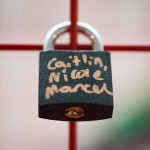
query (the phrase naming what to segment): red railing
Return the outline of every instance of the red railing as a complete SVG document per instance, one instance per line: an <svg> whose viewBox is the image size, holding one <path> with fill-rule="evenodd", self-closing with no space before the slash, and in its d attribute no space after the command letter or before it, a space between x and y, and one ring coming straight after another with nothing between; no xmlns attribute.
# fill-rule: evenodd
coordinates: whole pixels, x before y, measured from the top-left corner
<svg viewBox="0 0 150 150"><path fill-rule="evenodd" d="M150 44L144 44L140 43L142 44L104 44L104 47L105 51L109 51L111 52L116 51L120 51L120 52L124 51L128 52L132 51L137 52L135 51L140 52L150 52ZM31 44L19 43L21 44L17 43L0 43L0 51L15 51L13 50L18 51L42 51L43 49L43 44ZM60 45L55 45L55 49L58 50L67 49L71 49L71 46L69 45L58 44ZM76 49L85 50L91 50L92 48L92 46L90 45L77 45Z"/></svg>

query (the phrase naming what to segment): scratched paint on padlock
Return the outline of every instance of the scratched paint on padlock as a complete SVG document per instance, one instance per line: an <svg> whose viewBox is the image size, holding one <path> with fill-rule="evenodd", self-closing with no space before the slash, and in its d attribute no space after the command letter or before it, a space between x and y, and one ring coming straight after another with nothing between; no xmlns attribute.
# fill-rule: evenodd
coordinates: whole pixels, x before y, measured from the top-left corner
<svg viewBox="0 0 150 150"><path fill-rule="evenodd" d="M76 52L78 51L50 51L43 53L41 53L40 58L41 62L40 63L40 104L55 103L56 98L58 103L68 102L71 103L81 102L92 103L97 103L98 101L102 104L107 105L112 105L112 99L113 95L112 86L110 58L110 54L106 52L102 52L84 51Z"/></svg>

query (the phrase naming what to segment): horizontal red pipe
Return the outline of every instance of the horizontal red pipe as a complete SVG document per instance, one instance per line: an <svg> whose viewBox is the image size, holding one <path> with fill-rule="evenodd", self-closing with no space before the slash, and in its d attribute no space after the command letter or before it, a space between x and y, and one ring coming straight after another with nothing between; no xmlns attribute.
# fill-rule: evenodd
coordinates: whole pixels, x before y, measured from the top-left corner
<svg viewBox="0 0 150 150"><path fill-rule="evenodd" d="M105 50L108 51L133 51L146 52L150 52L150 44L105 44L104 47ZM43 47L43 45L41 44L26 44L20 43L22 44L5 43L0 43L0 51L8 50L12 50L23 51L21 50L28 51L42 51ZM66 45L60 44L61 45L57 45L56 44L55 49L62 50L60 49L68 50L70 49L70 45ZM77 49L84 50L90 50L92 49L91 45L78 45Z"/></svg>

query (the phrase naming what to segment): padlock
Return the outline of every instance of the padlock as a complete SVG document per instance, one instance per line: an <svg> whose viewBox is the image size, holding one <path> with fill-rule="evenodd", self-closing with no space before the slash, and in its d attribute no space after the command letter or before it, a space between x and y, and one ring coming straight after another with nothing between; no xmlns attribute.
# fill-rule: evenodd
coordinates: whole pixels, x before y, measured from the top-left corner
<svg viewBox="0 0 150 150"><path fill-rule="evenodd" d="M54 50L54 42L58 37L69 29L70 22L64 22L52 28L48 33L45 39L44 46L44 51L40 52L39 91L39 117L45 119L65 121L88 121L106 119L111 118L113 113L113 99L112 76L111 71L110 52L104 52L102 40L98 32L94 28L87 24L82 22L78 22L79 31L83 33L91 39L94 51L85 50L81 51L59 50Z"/></svg>

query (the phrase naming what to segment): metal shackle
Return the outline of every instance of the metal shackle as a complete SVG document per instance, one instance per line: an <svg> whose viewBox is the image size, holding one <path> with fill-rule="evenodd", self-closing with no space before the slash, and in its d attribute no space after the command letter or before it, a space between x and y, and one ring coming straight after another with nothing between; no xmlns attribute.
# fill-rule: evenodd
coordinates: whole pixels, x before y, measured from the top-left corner
<svg viewBox="0 0 150 150"><path fill-rule="evenodd" d="M48 51L49 50L54 50L54 44L57 38L64 33L68 31L71 24L69 21L64 21L66 22L61 22L63 23L58 24L48 31L48 32L44 41L44 44L43 48L44 52ZM104 51L103 41L100 35L97 30L88 24L80 21L77 24L80 32L81 32L85 35L91 40L93 48L96 51Z"/></svg>

